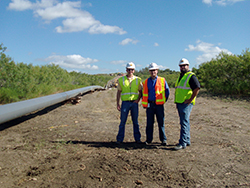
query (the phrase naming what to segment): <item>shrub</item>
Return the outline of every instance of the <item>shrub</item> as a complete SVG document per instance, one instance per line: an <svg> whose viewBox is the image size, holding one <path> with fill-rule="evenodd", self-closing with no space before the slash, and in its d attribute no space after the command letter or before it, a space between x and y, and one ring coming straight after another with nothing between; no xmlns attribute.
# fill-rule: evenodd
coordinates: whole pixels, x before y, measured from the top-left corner
<svg viewBox="0 0 250 188"><path fill-rule="evenodd" d="M202 85L210 92L214 94L238 95L250 95L250 53L248 49L244 52L243 50L242 55L238 56L221 53L214 59L209 62L204 63L200 65L198 69L193 70L201 81Z"/></svg>

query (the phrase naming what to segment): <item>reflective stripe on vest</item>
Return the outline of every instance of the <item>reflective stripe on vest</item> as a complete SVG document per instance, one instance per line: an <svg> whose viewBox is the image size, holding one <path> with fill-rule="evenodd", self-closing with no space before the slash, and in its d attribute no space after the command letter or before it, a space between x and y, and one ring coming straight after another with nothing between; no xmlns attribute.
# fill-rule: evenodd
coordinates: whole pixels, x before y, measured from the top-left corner
<svg viewBox="0 0 250 188"><path fill-rule="evenodd" d="M165 89L165 78L162 77L158 77L156 81L155 88L156 101L154 102L158 105L162 105L166 102ZM143 107L147 107L148 105L148 88L147 83L148 85L148 79L146 79L143 83L143 94L142 103Z"/></svg>
<svg viewBox="0 0 250 188"><path fill-rule="evenodd" d="M156 100L156 104L161 105L165 103L166 102L165 91L165 78L160 77L160 79L157 79L156 85L159 85L158 89L155 88Z"/></svg>
<svg viewBox="0 0 250 188"><path fill-rule="evenodd" d="M147 88L148 79L146 79L143 83L143 92L142 103L143 107L147 107L148 105L148 86Z"/></svg>
<svg viewBox="0 0 250 188"><path fill-rule="evenodd" d="M139 95L138 91L139 87L139 84L141 79L139 77L135 77L131 82L131 84L129 81L127 77L128 76L124 76L120 78L119 77L118 81L120 85L122 90L121 95L121 100L124 101L133 100L137 100Z"/></svg>
<svg viewBox="0 0 250 188"><path fill-rule="evenodd" d="M175 103L183 103L185 100L190 99L193 92L191 88L190 89L189 81L192 75L194 75L194 73L190 72L188 72L184 74L180 81L179 82L180 75L178 78L175 84ZM193 103L194 106L195 104L195 97L191 103Z"/></svg>

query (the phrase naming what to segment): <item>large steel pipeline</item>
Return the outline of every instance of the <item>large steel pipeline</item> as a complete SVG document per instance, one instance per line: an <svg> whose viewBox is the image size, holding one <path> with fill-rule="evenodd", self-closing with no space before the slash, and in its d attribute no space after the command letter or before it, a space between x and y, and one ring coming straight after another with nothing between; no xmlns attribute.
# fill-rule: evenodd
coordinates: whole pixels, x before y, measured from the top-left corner
<svg viewBox="0 0 250 188"><path fill-rule="evenodd" d="M81 94L81 95L90 91L100 90L104 89L103 87L99 86L90 86L61 93L46 96L32 99L13 103L2 105L0 105L0 124L14 119L35 111L58 103L69 99Z"/></svg>

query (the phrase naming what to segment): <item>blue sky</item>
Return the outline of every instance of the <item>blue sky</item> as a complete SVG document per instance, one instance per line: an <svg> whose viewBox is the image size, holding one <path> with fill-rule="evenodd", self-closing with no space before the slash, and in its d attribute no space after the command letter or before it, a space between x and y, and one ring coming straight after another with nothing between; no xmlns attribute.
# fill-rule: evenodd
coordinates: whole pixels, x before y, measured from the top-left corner
<svg viewBox="0 0 250 188"><path fill-rule="evenodd" d="M139 0L83 0L79 1L61 0L0 0L0 43L7 47L6 54L16 62L37 65L56 64L69 71L77 71L91 74L104 73L125 72L125 66L127 62L134 61L137 70L144 68L152 62L156 63L163 69L179 70L178 65L179 60L184 57L188 59L191 67L198 68L199 64L209 61L222 51L226 53L239 55L250 46L250 0Z"/></svg>

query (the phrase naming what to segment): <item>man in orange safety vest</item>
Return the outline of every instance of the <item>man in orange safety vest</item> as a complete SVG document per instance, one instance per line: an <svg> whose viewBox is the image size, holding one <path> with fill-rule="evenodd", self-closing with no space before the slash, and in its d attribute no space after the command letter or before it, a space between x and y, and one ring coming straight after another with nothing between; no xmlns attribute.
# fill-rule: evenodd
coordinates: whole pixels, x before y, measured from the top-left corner
<svg viewBox="0 0 250 188"><path fill-rule="evenodd" d="M165 78L157 76L159 67L156 63L151 63L149 66L150 78L146 79L143 83L143 93L142 104L144 108L146 108L147 121L146 132L146 144L150 144L151 143L153 139L154 121L154 117L156 114L157 123L158 121L159 134L159 138L161 142L161 145L166 146L167 144L167 138L165 134L164 115L164 103L168 100L169 94L170 93L168 85L165 79Z"/></svg>

